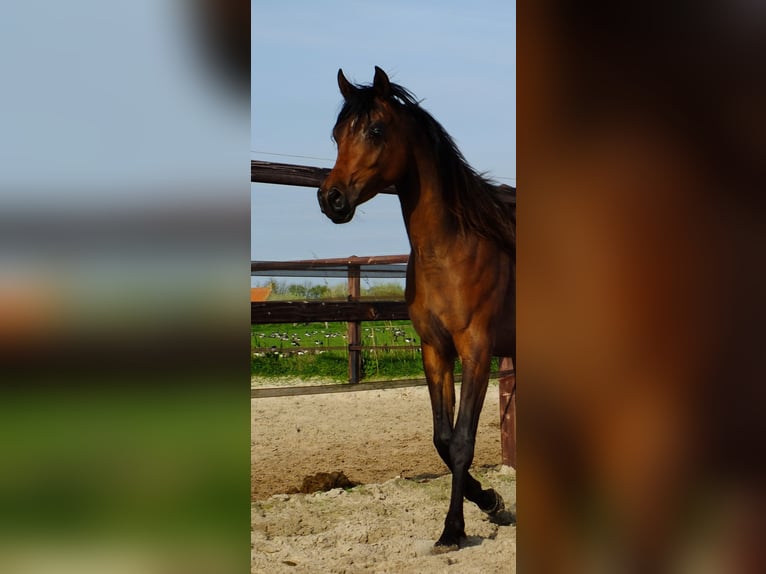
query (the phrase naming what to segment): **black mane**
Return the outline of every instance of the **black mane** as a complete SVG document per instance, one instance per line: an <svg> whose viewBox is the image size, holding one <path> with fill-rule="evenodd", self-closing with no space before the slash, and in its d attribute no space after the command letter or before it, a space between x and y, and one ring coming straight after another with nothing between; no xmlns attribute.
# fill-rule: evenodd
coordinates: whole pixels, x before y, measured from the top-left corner
<svg viewBox="0 0 766 574"><path fill-rule="evenodd" d="M498 185L478 173L469 165L449 134L419 103L411 92L398 84L390 83L390 101L415 120L424 131L432 145L437 159L440 178L443 184L443 196L461 232L471 231L495 242L506 251L515 254L515 206L498 198ZM351 97L346 99L337 119L336 127L350 119L368 117L375 105L375 91L371 85L357 86Z"/></svg>

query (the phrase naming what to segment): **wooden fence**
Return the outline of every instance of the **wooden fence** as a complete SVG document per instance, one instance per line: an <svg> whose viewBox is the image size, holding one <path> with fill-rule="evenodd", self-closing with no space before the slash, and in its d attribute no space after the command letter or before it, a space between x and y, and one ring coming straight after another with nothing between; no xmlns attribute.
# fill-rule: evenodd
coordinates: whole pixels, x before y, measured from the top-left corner
<svg viewBox="0 0 766 574"><path fill-rule="evenodd" d="M271 301L251 303L251 324L310 322L348 322L349 383L355 384L361 381L361 321L400 320L410 319L404 300L361 300L361 278L372 276L394 278L405 278L408 255L394 256L358 257L281 262L251 261L251 275L346 277L348 284L348 295L346 301Z"/></svg>
<svg viewBox="0 0 766 574"><path fill-rule="evenodd" d="M389 388L425 384L425 379L405 381L387 381L372 383L359 383L361 376L361 321L409 319L405 301L385 300L361 300L360 278L364 276L391 277L404 277L408 255L394 256L360 257L285 262L251 261L251 275L346 277L348 282L348 296L346 301L272 301L251 303L251 324L306 322L348 322L349 385L335 385L331 388L302 387L300 391L269 389L252 390L251 396L283 396L287 394L304 394L356 389ZM515 365L507 358L502 358L500 367L501 372L492 374L500 379L500 404L502 463L516 467L515 394ZM251 165L251 182L318 188L329 173L329 169L252 160ZM516 204L515 188L501 184L497 189L503 200ZM388 187L382 193L397 193L394 188Z"/></svg>
<svg viewBox="0 0 766 574"><path fill-rule="evenodd" d="M331 170L324 168L251 160L251 183L266 183L306 187L319 187ZM504 202L516 204L516 188L505 184L496 185L497 196ZM396 194L396 190L392 185L380 191L381 193Z"/></svg>

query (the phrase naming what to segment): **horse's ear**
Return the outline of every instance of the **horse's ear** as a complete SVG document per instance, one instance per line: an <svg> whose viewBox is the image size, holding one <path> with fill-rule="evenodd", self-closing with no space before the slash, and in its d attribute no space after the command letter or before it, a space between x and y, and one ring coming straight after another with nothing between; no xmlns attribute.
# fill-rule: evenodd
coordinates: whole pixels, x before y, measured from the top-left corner
<svg viewBox="0 0 766 574"><path fill-rule="evenodd" d="M387 99L390 95L391 89L389 78L383 70L377 66L375 66L375 73L373 83L375 95L383 99Z"/></svg>
<svg viewBox="0 0 766 574"><path fill-rule="evenodd" d="M341 69L339 69L337 77L338 81L338 85L341 93L346 100L357 90L345 77Z"/></svg>

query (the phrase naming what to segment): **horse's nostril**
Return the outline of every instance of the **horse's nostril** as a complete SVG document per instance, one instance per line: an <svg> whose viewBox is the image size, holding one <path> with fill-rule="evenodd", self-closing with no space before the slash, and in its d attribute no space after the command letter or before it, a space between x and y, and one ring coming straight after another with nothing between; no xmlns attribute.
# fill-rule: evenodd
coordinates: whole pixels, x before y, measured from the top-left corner
<svg viewBox="0 0 766 574"><path fill-rule="evenodd" d="M345 200L343 196L337 188L333 186L328 193L328 201L333 208L337 210L342 210L345 204Z"/></svg>

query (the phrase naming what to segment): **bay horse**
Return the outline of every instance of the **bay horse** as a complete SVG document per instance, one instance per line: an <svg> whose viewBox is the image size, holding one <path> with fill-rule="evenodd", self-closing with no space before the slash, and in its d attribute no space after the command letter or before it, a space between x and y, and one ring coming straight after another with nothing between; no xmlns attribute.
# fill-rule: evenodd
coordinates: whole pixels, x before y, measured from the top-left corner
<svg viewBox="0 0 766 574"><path fill-rule="evenodd" d="M478 421L486 394L492 355L515 357L515 207L497 187L472 169L443 127L419 105L410 91L390 81L385 72L376 66L372 85L352 85L339 69L338 84L344 101L332 133L338 149L336 164L317 192L321 211L335 223L350 222L357 207L390 185L396 186L411 248L407 270L405 296L410 317L422 341L422 355L433 414L433 443L452 474L452 491L443 531L435 545L437 551L456 549L466 542L463 506L464 497L495 519L505 506L501 496L492 489L486 489L468 472L473 460ZM454 364L458 356L462 362L463 379L458 413L455 421Z"/></svg>

